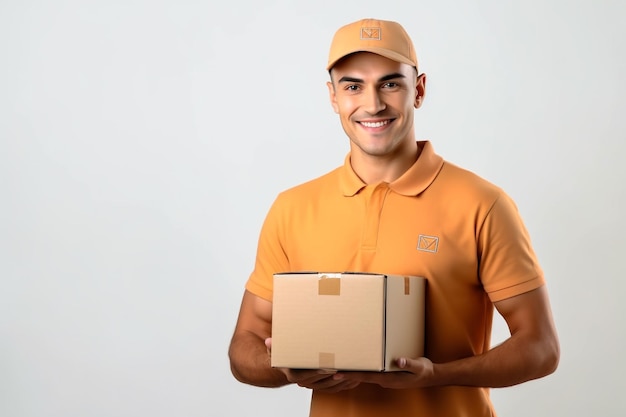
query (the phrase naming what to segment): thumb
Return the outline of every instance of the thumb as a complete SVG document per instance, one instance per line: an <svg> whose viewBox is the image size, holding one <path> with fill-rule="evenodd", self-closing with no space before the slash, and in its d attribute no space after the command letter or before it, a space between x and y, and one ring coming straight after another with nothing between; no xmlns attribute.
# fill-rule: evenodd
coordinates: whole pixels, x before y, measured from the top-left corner
<svg viewBox="0 0 626 417"><path fill-rule="evenodd" d="M433 363L428 359L424 357L423 357L413 359L411 358L401 358L397 359L396 363L399 368L417 375L432 374L433 370Z"/></svg>
<svg viewBox="0 0 626 417"><path fill-rule="evenodd" d="M415 359L401 357L401 358L397 359L396 363L399 368L404 369L408 371L412 371L422 367L421 364L420 359L422 358Z"/></svg>
<svg viewBox="0 0 626 417"><path fill-rule="evenodd" d="M264 341L266 347L268 351L268 353L271 352L271 338L266 338Z"/></svg>

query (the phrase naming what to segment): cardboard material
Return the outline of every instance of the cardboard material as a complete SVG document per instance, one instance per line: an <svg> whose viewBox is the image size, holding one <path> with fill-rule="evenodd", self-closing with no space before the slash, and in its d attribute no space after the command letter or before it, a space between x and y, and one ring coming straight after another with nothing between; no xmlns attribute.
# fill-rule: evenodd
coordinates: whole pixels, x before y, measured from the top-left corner
<svg viewBox="0 0 626 417"><path fill-rule="evenodd" d="M399 370L393 361L399 357L419 357L424 355L424 324L426 280L422 277L360 273L275 273L272 326L272 343L271 366L301 369L326 369L369 371L392 371Z"/></svg>

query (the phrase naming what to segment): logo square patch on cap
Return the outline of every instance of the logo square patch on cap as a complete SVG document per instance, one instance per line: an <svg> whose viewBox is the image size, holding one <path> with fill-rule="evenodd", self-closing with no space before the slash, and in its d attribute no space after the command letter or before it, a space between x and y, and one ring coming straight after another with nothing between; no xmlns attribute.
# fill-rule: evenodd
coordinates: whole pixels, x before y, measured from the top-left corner
<svg viewBox="0 0 626 417"><path fill-rule="evenodd" d="M361 30L360 35L360 39L365 40L381 40L381 28L379 27L362 27Z"/></svg>

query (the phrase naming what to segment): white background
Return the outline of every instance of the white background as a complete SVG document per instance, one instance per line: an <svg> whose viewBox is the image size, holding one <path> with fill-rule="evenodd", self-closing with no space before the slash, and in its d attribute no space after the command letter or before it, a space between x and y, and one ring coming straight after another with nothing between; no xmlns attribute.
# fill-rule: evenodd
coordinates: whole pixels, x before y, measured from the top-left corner
<svg viewBox="0 0 626 417"><path fill-rule="evenodd" d="M227 350L245 281L253 266L258 232L269 205L280 190L325 173L342 163L349 145L327 100L325 62L332 34L341 25L367 16L400 21L414 39L423 71L428 74L427 98L416 116L417 138L433 140L437 153L503 187L517 202L547 277L562 346L562 360L558 372L542 380L491 392L500 416L625 416L624 382L626 341L623 284L625 278L626 118L626 7L621 0L431 1L207 1L84 1L2 0L0 8L0 417L226 416L306 416L309 393L301 388L262 389L238 384L229 372ZM507 335L501 321L493 331L496 343Z"/></svg>

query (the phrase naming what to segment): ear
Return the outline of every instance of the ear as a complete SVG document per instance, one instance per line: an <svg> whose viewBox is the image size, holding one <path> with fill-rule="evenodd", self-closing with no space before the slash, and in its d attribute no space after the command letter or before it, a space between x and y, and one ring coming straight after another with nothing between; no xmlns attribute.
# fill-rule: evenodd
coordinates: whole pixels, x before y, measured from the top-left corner
<svg viewBox="0 0 626 417"><path fill-rule="evenodd" d="M414 106L416 109L420 108L423 102L425 94L426 88L426 74L422 73L417 78L416 82L415 99Z"/></svg>
<svg viewBox="0 0 626 417"><path fill-rule="evenodd" d="M335 113L339 113L334 86L333 87L332 81L327 81L327 85L329 92L329 96L331 104L332 107Z"/></svg>

